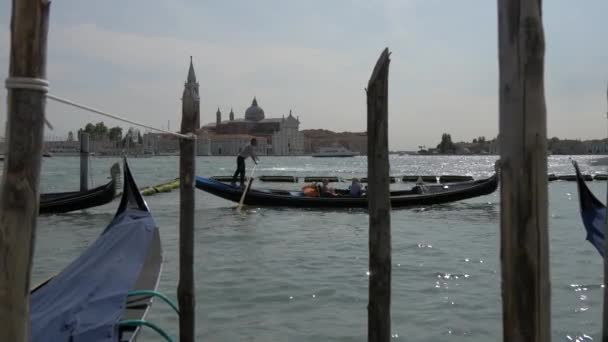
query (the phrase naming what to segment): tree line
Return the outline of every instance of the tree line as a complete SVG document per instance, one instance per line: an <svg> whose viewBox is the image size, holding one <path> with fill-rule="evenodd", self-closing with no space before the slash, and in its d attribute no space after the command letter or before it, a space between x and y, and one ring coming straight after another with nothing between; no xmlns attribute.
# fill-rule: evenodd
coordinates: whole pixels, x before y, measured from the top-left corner
<svg viewBox="0 0 608 342"><path fill-rule="evenodd" d="M140 131L136 128L130 127L127 131L123 138L123 128L119 126L115 126L110 128L105 125L103 121L96 123L87 123L84 128L78 129L76 138L71 130L68 134L68 141L74 141L75 138L79 140L81 133L88 133L92 140L104 140L106 139L113 142L121 142L123 145L127 143L127 138L132 142L143 144L143 138Z"/></svg>

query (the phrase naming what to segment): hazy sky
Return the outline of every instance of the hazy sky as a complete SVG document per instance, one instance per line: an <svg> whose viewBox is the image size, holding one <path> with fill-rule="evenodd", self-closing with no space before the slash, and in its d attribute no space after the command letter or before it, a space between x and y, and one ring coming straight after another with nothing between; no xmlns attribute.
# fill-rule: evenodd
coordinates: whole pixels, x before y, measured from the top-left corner
<svg viewBox="0 0 608 342"><path fill-rule="evenodd" d="M390 148L395 149L416 149L418 145L436 146L443 132L449 132L454 140L469 140L478 136L495 137L498 128L496 0L370 0L244 1L168 0L149 1L133 0L57 0L52 3L49 39L48 74L52 93L159 127L177 129L181 114L180 98L187 72L189 56L193 56L202 99L201 123L213 122L218 105L226 118L231 106L240 118L255 96L268 117L279 117L291 110L300 117L302 129L323 128L339 131L364 131L366 127L365 87L377 57L386 45L393 52L389 78ZM601 138L606 136L606 88L608 80L608 0L549 0L544 2L544 20L547 45L546 58L546 86L549 136L576 138ZM63 136L90 121L103 121L112 126L119 123L49 101L47 116L56 128L47 135ZM0 78L4 81L8 70L9 46L10 0L0 0ZM2 90L0 118L4 122L6 93Z"/></svg>

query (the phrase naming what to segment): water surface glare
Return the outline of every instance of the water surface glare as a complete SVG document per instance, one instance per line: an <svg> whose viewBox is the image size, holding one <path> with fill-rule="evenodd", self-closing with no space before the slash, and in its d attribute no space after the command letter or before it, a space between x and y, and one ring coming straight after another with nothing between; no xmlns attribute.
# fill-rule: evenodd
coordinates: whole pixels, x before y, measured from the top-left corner
<svg viewBox="0 0 608 342"><path fill-rule="evenodd" d="M368 217L365 210L318 210L246 207L239 215L234 204L196 190L195 263L197 339L213 341L363 341L367 340L368 256ZM499 249L499 191L491 195L450 204L392 211L392 335L394 340L415 341L494 341L502 338ZM585 341L600 338L602 305L602 259L586 240L578 209L576 183L557 181L549 185L549 220L552 296L552 332L555 341ZM110 204L81 212L40 217L38 229L33 274L34 284L62 269L96 238L112 217L118 205L118 200ZM263 157L255 175L338 176L366 176L366 158ZM161 232L164 254L164 270L159 289L175 300L178 277L178 191L146 198ZM391 156L391 174L467 174L479 178L492 174L495 156ZM44 158L41 185L44 191L78 190L78 159L69 157ZM131 167L140 188L178 177L178 157L130 159ZM197 157L198 175L226 175L233 172L235 162L233 157ZM177 337L178 319L168 306L156 301L148 318ZM91 169L95 186L106 182L111 164L118 159L93 158ZM568 157L550 156L549 171L558 174L574 174ZM606 172L601 167L589 165L590 157L576 156L584 172ZM606 182L588 182L593 192L604 202L606 192ZM291 189L303 184L264 183L256 181L253 186ZM160 341L154 333L144 330L141 341ZM399 183L391 187L410 187Z"/></svg>

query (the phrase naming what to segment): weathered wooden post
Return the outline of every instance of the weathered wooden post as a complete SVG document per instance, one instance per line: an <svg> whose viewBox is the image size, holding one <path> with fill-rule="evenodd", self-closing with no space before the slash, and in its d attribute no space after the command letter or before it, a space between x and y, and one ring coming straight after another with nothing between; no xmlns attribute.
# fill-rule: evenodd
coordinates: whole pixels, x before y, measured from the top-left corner
<svg viewBox="0 0 608 342"><path fill-rule="evenodd" d="M29 341L29 299L30 279L36 227L39 208L39 179L41 164L47 86L46 77L46 61L47 39L50 5L49 1L33 0L12 0L11 41L9 77L6 81L8 97L6 141L7 149L0 201L0 299L0 341Z"/></svg>
<svg viewBox="0 0 608 342"><path fill-rule="evenodd" d="M369 273L368 334L368 341L379 342L388 342L391 337L391 252L391 240L390 219L391 209L389 193L388 127L388 77L390 61L388 47L382 53L375 66L369 81L367 91L368 178L369 218Z"/></svg>
<svg viewBox="0 0 608 342"><path fill-rule="evenodd" d="M195 124L199 109L200 103L197 83L191 58L188 76L184 89L182 99L182 111L181 134L192 134L193 139L180 138L180 236L179 240L180 250L180 272L178 288L178 299L180 311L180 342L191 342L195 340L195 302L193 269L194 257L194 194L195 160L196 153Z"/></svg>
<svg viewBox="0 0 608 342"><path fill-rule="evenodd" d="M88 190L89 158L90 148L89 141L89 134L84 132L80 133L80 191L84 191Z"/></svg>
<svg viewBox="0 0 608 342"><path fill-rule="evenodd" d="M550 292L548 243L546 110L544 91L544 59L545 45L542 19L541 0L498 0L499 58L499 78L501 178L501 253L503 308L503 331L504 341L549 341L551 337L550 326Z"/></svg>

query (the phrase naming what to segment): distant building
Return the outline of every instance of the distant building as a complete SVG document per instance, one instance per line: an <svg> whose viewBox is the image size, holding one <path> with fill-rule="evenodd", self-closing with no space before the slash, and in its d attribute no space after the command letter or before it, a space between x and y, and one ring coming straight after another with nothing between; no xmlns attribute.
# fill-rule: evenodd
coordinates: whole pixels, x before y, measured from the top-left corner
<svg viewBox="0 0 608 342"><path fill-rule="evenodd" d="M593 140L586 142L588 149L588 153L593 154L608 154L608 141L606 140Z"/></svg>
<svg viewBox="0 0 608 342"><path fill-rule="evenodd" d="M143 153L146 154L158 155L169 154L179 154L179 138L174 135L165 133L145 133L143 136Z"/></svg>
<svg viewBox="0 0 608 342"><path fill-rule="evenodd" d="M210 155L219 156L233 156L239 154L245 146L249 143L251 139L255 137L258 143L255 149L256 155L268 155L268 151L269 149L267 141L264 137L256 137L251 135L241 134L224 134L220 135L211 135L209 142L210 142L209 147Z"/></svg>
<svg viewBox="0 0 608 342"><path fill-rule="evenodd" d="M64 154L75 155L79 154L80 150L80 141L71 141L44 141L44 150L51 153L56 154Z"/></svg>
<svg viewBox="0 0 608 342"><path fill-rule="evenodd" d="M216 113L216 121L202 127L198 134L199 137L204 137L209 140L211 155L236 155L254 136L258 142L257 150L260 155L274 155L278 156L299 155L304 154L304 135L299 130L299 118L294 117L291 110L287 117L277 118L265 118L265 112L258 104L257 100L254 96L251 106L245 112L243 119L235 119L235 114L231 108L228 120L222 120L222 114L219 108Z"/></svg>
<svg viewBox="0 0 608 342"><path fill-rule="evenodd" d="M338 133L323 129L311 129L302 131L305 137L305 154L318 153L321 147L342 146L354 152L358 152L362 155L367 155L367 136L366 132L342 132Z"/></svg>
<svg viewBox="0 0 608 342"><path fill-rule="evenodd" d="M190 89L195 95L196 93L195 100L195 106L194 104L195 112L195 126L196 128L200 127L200 101L199 88L199 84L196 80L196 77L192 61L192 57L191 57L189 69L186 84L185 82L185 87Z"/></svg>

